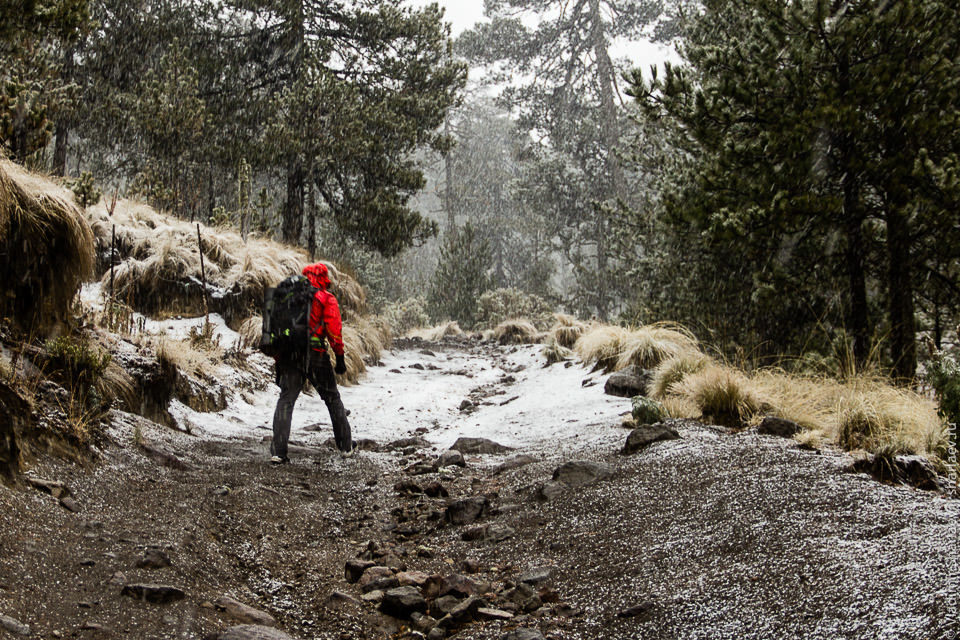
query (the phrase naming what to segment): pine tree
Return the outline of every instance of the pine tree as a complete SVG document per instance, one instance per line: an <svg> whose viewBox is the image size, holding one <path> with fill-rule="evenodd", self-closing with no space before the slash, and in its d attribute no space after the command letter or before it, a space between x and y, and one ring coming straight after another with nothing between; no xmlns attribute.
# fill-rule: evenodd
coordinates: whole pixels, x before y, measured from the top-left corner
<svg viewBox="0 0 960 640"><path fill-rule="evenodd" d="M492 254L488 242L478 236L473 226L468 222L462 228L449 231L440 250L440 257L428 297L428 306L431 316L436 320L455 320L468 329L476 322L477 302L480 294L490 288L493 282L489 272Z"/></svg>

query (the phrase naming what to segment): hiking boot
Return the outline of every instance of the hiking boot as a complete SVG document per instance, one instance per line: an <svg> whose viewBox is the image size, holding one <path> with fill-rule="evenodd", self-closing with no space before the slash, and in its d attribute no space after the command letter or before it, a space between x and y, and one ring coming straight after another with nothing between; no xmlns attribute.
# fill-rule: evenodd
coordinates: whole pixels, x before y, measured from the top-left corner
<svg viewBox="0 0 960 640"><path fill-rule="evenodd" d="M356 449L355 445L353 448L352 448L348 451L340 451L341 458L352 458Z"/></svg>
<svg viewBox="0 0 960 640"><path fill-rule="evenodd" d="M287 457L273 456L270 459L270 463L274 465L278 465L285 464L289 463L289 459Z"/></svg>

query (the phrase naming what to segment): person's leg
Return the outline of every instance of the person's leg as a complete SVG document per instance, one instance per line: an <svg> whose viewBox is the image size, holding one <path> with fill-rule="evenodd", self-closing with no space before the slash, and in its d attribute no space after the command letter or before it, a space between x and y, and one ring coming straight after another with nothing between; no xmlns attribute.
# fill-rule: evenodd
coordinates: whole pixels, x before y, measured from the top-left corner
<svg viewBox="0 0 960 640"><path fill-rule="evenodd" d="M296 400L303 386L303 376L298 367L287 364L282 365L278 363L277 381L281 389L273 420L273 439L271 445L271 454L282 459L287 459L288 442L291 426L292 414Z"/></svg>
<svg viewBox="0 0 960 640"><path fill-rule="evenodd" d="M338 390L332 365L327 355L315 352L311 358L310 375L311 382L327 406L330 415L337 447L342 452L352 452L352 446L351 428Z"/></svg>

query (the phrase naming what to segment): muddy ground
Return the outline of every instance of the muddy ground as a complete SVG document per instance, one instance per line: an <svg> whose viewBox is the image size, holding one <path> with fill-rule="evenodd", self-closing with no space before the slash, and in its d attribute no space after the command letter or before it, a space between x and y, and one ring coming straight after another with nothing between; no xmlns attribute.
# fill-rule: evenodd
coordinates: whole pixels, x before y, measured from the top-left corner
<svg viewBox="0 0 960 640"><path fill-rule="evenodd" d="M443 450L430 446L431 432L447 427L441 421L398 420L397 438L421 436L427 440L361 451L343 460L331 448L293 435L292 464L269 466L263 429L231 438L189 436L118 412L96 460L85 467L48 457L34 461L31 477L64 483L75 502L64 502L26 482L0 489L0 613L30 627L29 638L213 638L239 620L213 604L226 595L274 617L277 627L297 639L425 638L411 620L387 616L362 598L360 585L345 580L345 562L362 557L401 570L468 577L504 619L477 616L446 632L453 639L498 639L521 627L554 639L597 638L854 638L955 639L960 633L960 501L909 487L884 485L850 470L851 458L837 451L803 451L794 441L688 422L675 423L680 439L657 443L630 457L619 454L628 433L615 423L606 426L608 437L578 445L546 439L503 454L466 454L466 466L421 473ZM581 487L547 484L560 463L574 458L609 465L613 475ZM183 591L182 599L160 605L121 594L125 586L140 583L167 585ZM488 506L475 522L455 525L445 521L448 504L467 497L486 497ZM542 606L526 611L506 594L532 569L546 569L533 583ZM529 464L502 471L497 466L522 454L534 458ZM502 348L488 346L491 364ZM510 392L508 377L496 392ZM354 406L353 424L363 424Z"/></svg>

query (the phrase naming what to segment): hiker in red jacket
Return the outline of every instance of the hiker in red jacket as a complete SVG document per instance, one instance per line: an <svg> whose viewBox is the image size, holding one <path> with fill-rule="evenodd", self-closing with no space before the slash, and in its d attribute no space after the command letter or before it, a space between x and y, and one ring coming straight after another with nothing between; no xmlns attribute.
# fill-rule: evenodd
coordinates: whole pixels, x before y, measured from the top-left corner
<svg viewBox="0 0 960 640"><path fill-rule="evenodd" d="M310 346L306 368L306 376L325 403L330 414L337 448L345 458L353 454L350 426L341 400L334 375L346 373L342 335L342 325L338 302L333 294L328 291L331 283L326 265L317 263L305 267L302 272L317 290L314 297L309 320ZM304 366L294 360L279 359L276 364L278 384L281 390L273 421L272 462L278 464L287 462L287 447L294 405L304 383ZM332 366L326 351L326 341L335 354L336 366Z"/></svg>

